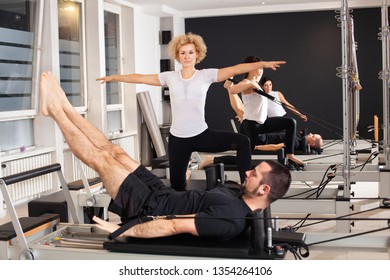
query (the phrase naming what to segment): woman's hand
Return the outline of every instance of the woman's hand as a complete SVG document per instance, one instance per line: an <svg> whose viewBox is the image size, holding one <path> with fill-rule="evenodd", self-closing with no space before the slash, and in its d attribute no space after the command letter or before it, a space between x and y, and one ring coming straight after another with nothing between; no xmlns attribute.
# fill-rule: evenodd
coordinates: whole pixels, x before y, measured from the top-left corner
<svg viewBox="0 0 390 280"><path fill-rule="evenodd" d="M223 86L228 90L235 84L233 82L229 80L225 80L225 82Z"/></svg>
<svg viewBox="0 0 390 280"><path fill-rule="evenodd" d="M264 61L263 64L264 64L263 68L270 68L274 70L278 70L276 69L278 68L282 65L286 63L286 61Z"/></svg>
<svg viewBox="0 0 390 280"><path fill-rule="evenodd" d="M112 76L104 76L106 77L97 78L96 81L100 81L100 84L104 84L108 82L111 82L113 80Z"/></svg>

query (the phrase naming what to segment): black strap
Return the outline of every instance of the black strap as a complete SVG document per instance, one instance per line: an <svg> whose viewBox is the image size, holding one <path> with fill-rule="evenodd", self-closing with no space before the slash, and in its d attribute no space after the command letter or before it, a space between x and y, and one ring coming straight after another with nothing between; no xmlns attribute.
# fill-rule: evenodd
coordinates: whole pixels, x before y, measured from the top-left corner
<svg viewBox="0 0 390 280"><path fill-rule="evenodd" d="M134 219L123 225L115 231L111 233L108 237L111 241L112 240L118 237L127 230L136 225L139 224L147 222L153 220L153 218L149 216L145 216Z"/></svg>
<svg viewBox="0 0 390 280"><path fill-rule="evenodd" d="M265 93L261 87L261 85L259 89L255 89L255 87L253 90L260 95L261 95L271 100L280 105L285 105L284 103L278 102L278 100L273 96L269 94ZM232 78L228 78L230 79L226 79L234 83L235 84L239 83L238 82L238 81Z"/></svg>

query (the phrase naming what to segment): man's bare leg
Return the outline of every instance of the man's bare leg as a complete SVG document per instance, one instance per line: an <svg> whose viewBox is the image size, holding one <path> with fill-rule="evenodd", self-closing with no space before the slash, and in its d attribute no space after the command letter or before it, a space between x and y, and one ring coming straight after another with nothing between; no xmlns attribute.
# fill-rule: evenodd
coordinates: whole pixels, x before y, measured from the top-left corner
<svg viewBox="0 0 390 280"><path fill-rule="evenodd" d="M72 152L82 161L97 172L102 179L109 195L113 198L115 198L120 186L129 173L135 170L124 166L107 151L98 147L73 123L65 112L64 107L69 107L69 102L65 96L66 102L62 96L63 92L53 74L45 72L41 76L41 110L43 115L52 117L58 125L67 141ZM129 162L137 163L130 158ZM140 165L134 164L134 169ZM88 130L94 130L89 127Z"/></svg>
<svg viewBox="0 0 390 280"><path fill-rule="evenodd" d="M50 72L46 72L41 75L43 75L50 78L51 82L51 86L61 100L61 104L64 111L71 122L82 131L85 136L97 147L105 150L111 153L113 157L119 161L128 168L130 172L133 172L140 164L129 157L127 153L123 149L107 140L103 133L79 114L75 109L69 102L64 92L55 76ZM45 116L46 111L45 106L46 101L41 99L42 108L42 112Z"/></svg>

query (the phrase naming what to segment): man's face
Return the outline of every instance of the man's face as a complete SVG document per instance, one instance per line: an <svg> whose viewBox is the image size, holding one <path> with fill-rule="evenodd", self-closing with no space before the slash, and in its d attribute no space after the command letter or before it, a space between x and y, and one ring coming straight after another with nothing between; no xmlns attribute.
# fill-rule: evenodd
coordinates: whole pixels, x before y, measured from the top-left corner
<svg viewBox="0 0 390 280"><path fill-rule="evenodd" d="M309 133L306 137L307 144L311 147L314 148L321 148L319 147L315 147L317 143L321 143L319 142L323 139L322 138L319 134L315 134Z"/></svg>
<svg viewBox="0 0 390 280"><path fill-rule="evenodd" d="M262 162L253 169L246 172L246 179L241 188L243 194L247 193L248 194L256 194L261 184L263 178L263 174L265 174L270 171L271 171L271 167L265 162Z"/></svg>

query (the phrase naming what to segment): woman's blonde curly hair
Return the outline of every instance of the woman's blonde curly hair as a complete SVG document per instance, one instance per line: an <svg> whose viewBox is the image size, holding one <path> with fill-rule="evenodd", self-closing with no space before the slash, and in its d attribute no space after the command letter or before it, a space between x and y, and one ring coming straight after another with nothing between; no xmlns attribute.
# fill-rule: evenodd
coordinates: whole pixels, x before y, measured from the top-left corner
<svg viewBox="0 0 390 280"><path fill-rule="evenodd" d="M169 43L168 48L168 52L171 58L176 59L179 63L179 49L183 46L191 43L195 45L196 53L197 51L198 57L196 63L199 63L206 57L207 47L203 39L200 35L197 35L192 33L188 33L186 34L174 37Z"/></svg>

